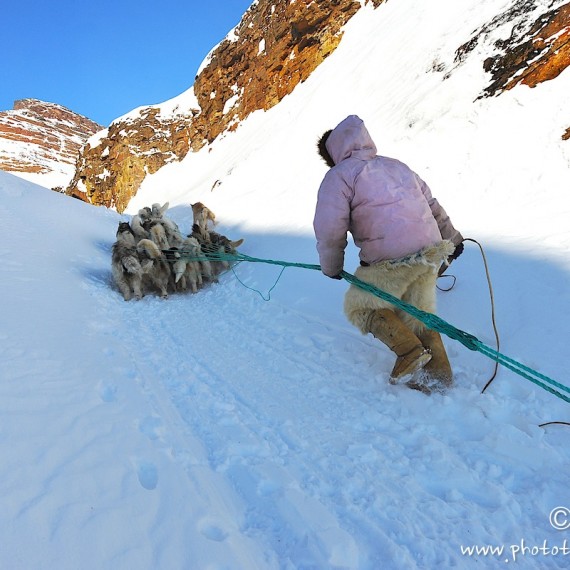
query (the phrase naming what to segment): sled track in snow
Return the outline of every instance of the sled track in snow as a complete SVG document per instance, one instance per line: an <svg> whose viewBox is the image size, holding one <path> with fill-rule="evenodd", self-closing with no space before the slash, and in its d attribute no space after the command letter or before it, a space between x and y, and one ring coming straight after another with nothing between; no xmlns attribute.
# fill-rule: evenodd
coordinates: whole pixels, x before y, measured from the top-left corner
<svg viewBox="0 0 570 570"><path fill-rule="evenodd" d="M340 528L336 519L320 500L326 493L326 457L332 453L334 430L322 432L315 424L314 397L307 398L308 391L317 398L337 430L349 418L336 401L335 387L325 386L338 371L338 361L327 364L330 354L323 358L322 346L334 342L334 337L319 332L312 341L301 336L292 339L285 312L262 304L246 296L237 302L236 312L227 314L227 298L220 305L214 298L219 295L236 295L237 291L222 292L219 286L196 297L173 297L165 302L152 298L128 307L128 313L135 318L129 327L143 331L131 349L140 356L148 354L148 370L137 370L137 377L160 417L170 405L176 410L188 434L199 439L207 457L209 467L222 475L247 506L242 531L266 544L279 560L289 560L299 568L312 561L325 566L331 562L322 553L338 549L338 555L356 557L357 547L350 534ZM314 444L313 437L317 437L324 454L319 458L308 452ZM150 320L144 317L146 307L152 307L154 317ZM150 346L139 343L154 336L157 341ZM297 347L298 355L291 358L291 343ZM289 472L291 457L294 465L294 473ZM344 561L351 566L353 558ZM347 377L351 367L347 364Z"/></svg>
<svg viewBox="0 0 570 570"><path fill-rule="evenodd" d="M270 568L322 568L336 566L371 570L387 559L402 562L393 568L458 564L461 537L448 535L454 520L468 513L449 499L455 494L469 504L469 517L487 518L507 501L512 502L513 521L518 510L517 496L503 492L500 479L514 470L507 457L503 465L474 465L469 445L479 445L494 434L481 429L482 412L472 392L470 406L450 411L443 396L429 398L403 388L388 386L380 370L389 370L390 356L356 333L352 334L273 303L263 303L235 283L224 281L192 295L172 295L167 301L150 296L137 303L111 302L112 310L120 312L124 333L120 337L136 371L132 375L154 412L154 418L141 418L141 428L154 437L153 421L163 427L155 445L169 449L172 459L181 463L190 479L195 479L197 470L208 469L242 506L238 531L262 546ZM219 513L202 531L212 540L225 541L231 534ZM140 464L138 476L142 486L154 486L160 476L153 464ZM439 546L419 555L408 529ZM445 525L433 519L434 510L449 520ZM525 468L515 478L524 487ZM462 415L458 425L453 413Z"/></svg>

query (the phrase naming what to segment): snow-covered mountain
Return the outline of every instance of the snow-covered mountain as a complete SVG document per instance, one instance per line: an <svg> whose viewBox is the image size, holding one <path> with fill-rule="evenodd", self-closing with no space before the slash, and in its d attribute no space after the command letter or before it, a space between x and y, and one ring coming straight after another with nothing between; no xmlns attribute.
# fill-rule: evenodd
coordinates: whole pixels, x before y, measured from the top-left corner
<svg viewBox="0 0 570 570"><path fill-rule="evenodd" d="M327 279L316 271L243 263L197 294L173 294L166 301L152 295L125 303L111 280L110 260L116 227L143 206L170 201L168 215L186 232L192 221L191 204L201 200L216 213L219 230L233 238L245 237L241 251L258 258L317 263L311 224L318 187L326 169L315 150L316 137L351 113L362 116L382 154L406 161L425 179L464 235L482 242L491 274L502 353L568 386L565 358L570 301L569 166L567 95L570 89L569 69L533 87L521 83L495 97L481 97L492 78L481 62L512 33L511 24L489 26L499 15L525 3L502 0L388 1L376 7L365 3L345 25L339 47L276 106L255 112L202 148L147 175L124 213L91 206L0 172L0 288L5 304L0 321L0 481L1 569L93 569L404 570L492 568L509 563L523 569L561 569L569 566L568 426L542 423L570 420L569 404L504 368L483 396L481 390L493 371L493 361L445 337L456 381L453 391L430 397L386 382L394 357L372 337L360 335L342 316L342 302L347 283ZM479 249L471 243L449 271L458 279L453 290L438 293L438 313L445 320L494 347L487 282ZM564 6L563 2L537 2L532 18ZM357 264L357 251L349 245L345 269L352 273ZM166 116L182 100L174 100L155 109ZM268 303L246 286L267 295L277 280Z"/></svg>
<svg viewBox="0 0 570 570"><path fill-rule="evenodd" d="M24 99L14 102L14 109L0 112L0 169L8 172L12 172L24 178L41 185L62 190L66 188L73 176L79 152L87 139L103 127L88 119L58 104L45 102L34 99Z"/></svg>
<svg viewBox="0 0 570 570"><path fill-rule="evenodd" d="M123 211L146 177L171 162L183 160L188 153L207 147L218 137L236 130L252 113L269 110L302 85L344 42L346 24L359 13L373 13L378 24L386 13L382 0L289 1L261 0L253 3L240 22L205 58L192 87L185 93L163 104L139 108L115 120L107 130L100 133L84 147L75 176L67 190L69 194L92 203ZM570 3L557 0L512 0L508 2L485 2L460 34L449 35L451 11L446 2L430 5L429 19L437 18L446 23L443 35L429 34L440 26L424 30L433 59L420 72L432 75L447 98L455 96L454 82L446 81L466 64L479 67L480 77L473 98L497 95L520 84L532 86L557 78L570 62ZM382 38L362 38L364 59L357 58L356 67L338 68L338 58L332 59L340 78L349 83L369 77L368 82L382 100L383 84L375 82L380 70L375 66L410 60L414 51L405 22L415 20L402 5L402 37L392 36L389 44ZM329 101L334 107L334 94L322 92L328 100L321 108L328 109ZM555 135L568 137L570 126L566 120L563 130ZM351 103L353 95L342 101ZM378 52L380 42L384 51Z"/></svg>

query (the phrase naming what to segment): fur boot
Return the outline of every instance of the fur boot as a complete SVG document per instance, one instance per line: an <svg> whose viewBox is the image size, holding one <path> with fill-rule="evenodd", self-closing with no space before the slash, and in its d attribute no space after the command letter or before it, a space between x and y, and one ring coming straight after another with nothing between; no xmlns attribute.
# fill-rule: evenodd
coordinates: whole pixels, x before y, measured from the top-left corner
<svg viewBox="0 0 570 570"><path fill-rule="evenodd" d="M424 367L418 376L418 383L426 384L431 387L436 386L441 389L445 389L450 388L453 384L453 375L450 363L442 340L440 334L436 331L426 328L423 332L419 333L418 337L422 343L432 354L432 359Z"/></svg>
<svg viewBox="0 0 570 570"><path fill-rule="evenodd" d="M365 326L371 334L387 346L397 355L396 363L390 375L390 383L396 384L404 380L428 364L431 358L431 354L422 344L420 340L401 320L391 309L379 309L370 312Z"/></svg>

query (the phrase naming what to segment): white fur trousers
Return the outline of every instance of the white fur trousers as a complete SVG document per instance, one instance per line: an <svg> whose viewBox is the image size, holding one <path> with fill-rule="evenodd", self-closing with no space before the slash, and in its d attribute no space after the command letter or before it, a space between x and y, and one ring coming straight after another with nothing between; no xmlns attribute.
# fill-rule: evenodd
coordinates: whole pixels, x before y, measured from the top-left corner
<svg viewBox="0 0 570 570"><path fill-rule="evenodd" d="M427 247L417 253L398 260L385 261L366 267L360 266L355 273L356 277L426 312L436 313L436 283L438 271L441 265L453 252L455 248L452 242L445 240L435 245ZM365 334L369 333L365 325L371 311L387 308L393 310L409 328L417 334L425 328L421 322L388 302L373 295L352 284L344 297L344 310L348 320Z"/></svg>

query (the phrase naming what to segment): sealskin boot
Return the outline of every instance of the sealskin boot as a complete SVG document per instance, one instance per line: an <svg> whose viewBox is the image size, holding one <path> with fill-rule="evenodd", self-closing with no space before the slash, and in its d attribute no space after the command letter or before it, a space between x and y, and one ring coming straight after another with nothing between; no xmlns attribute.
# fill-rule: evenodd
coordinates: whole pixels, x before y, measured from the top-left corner
<svg viewBox="0 0 570 570"><path fill-rule="evenodd" d="M420 340L400 319L391 309L380 309L372 312L368 318L367 327L374 337L381 341L397 355L396 363L390 375L390 383L396 384L423 368L431 360L431 354L422 344Z"/></svg>
<svg viewBox="0 0 570 570"><path fill-rule="evenodd" d="M418 335L419 339L426 348L430 350L432 357L429 363L427 363L423 369L422 374L426 376L428 383L436 382L446 389L453 385L453 375L450 363L443 343L440 334L436 331L426 328L423 332Z"/></svg>

